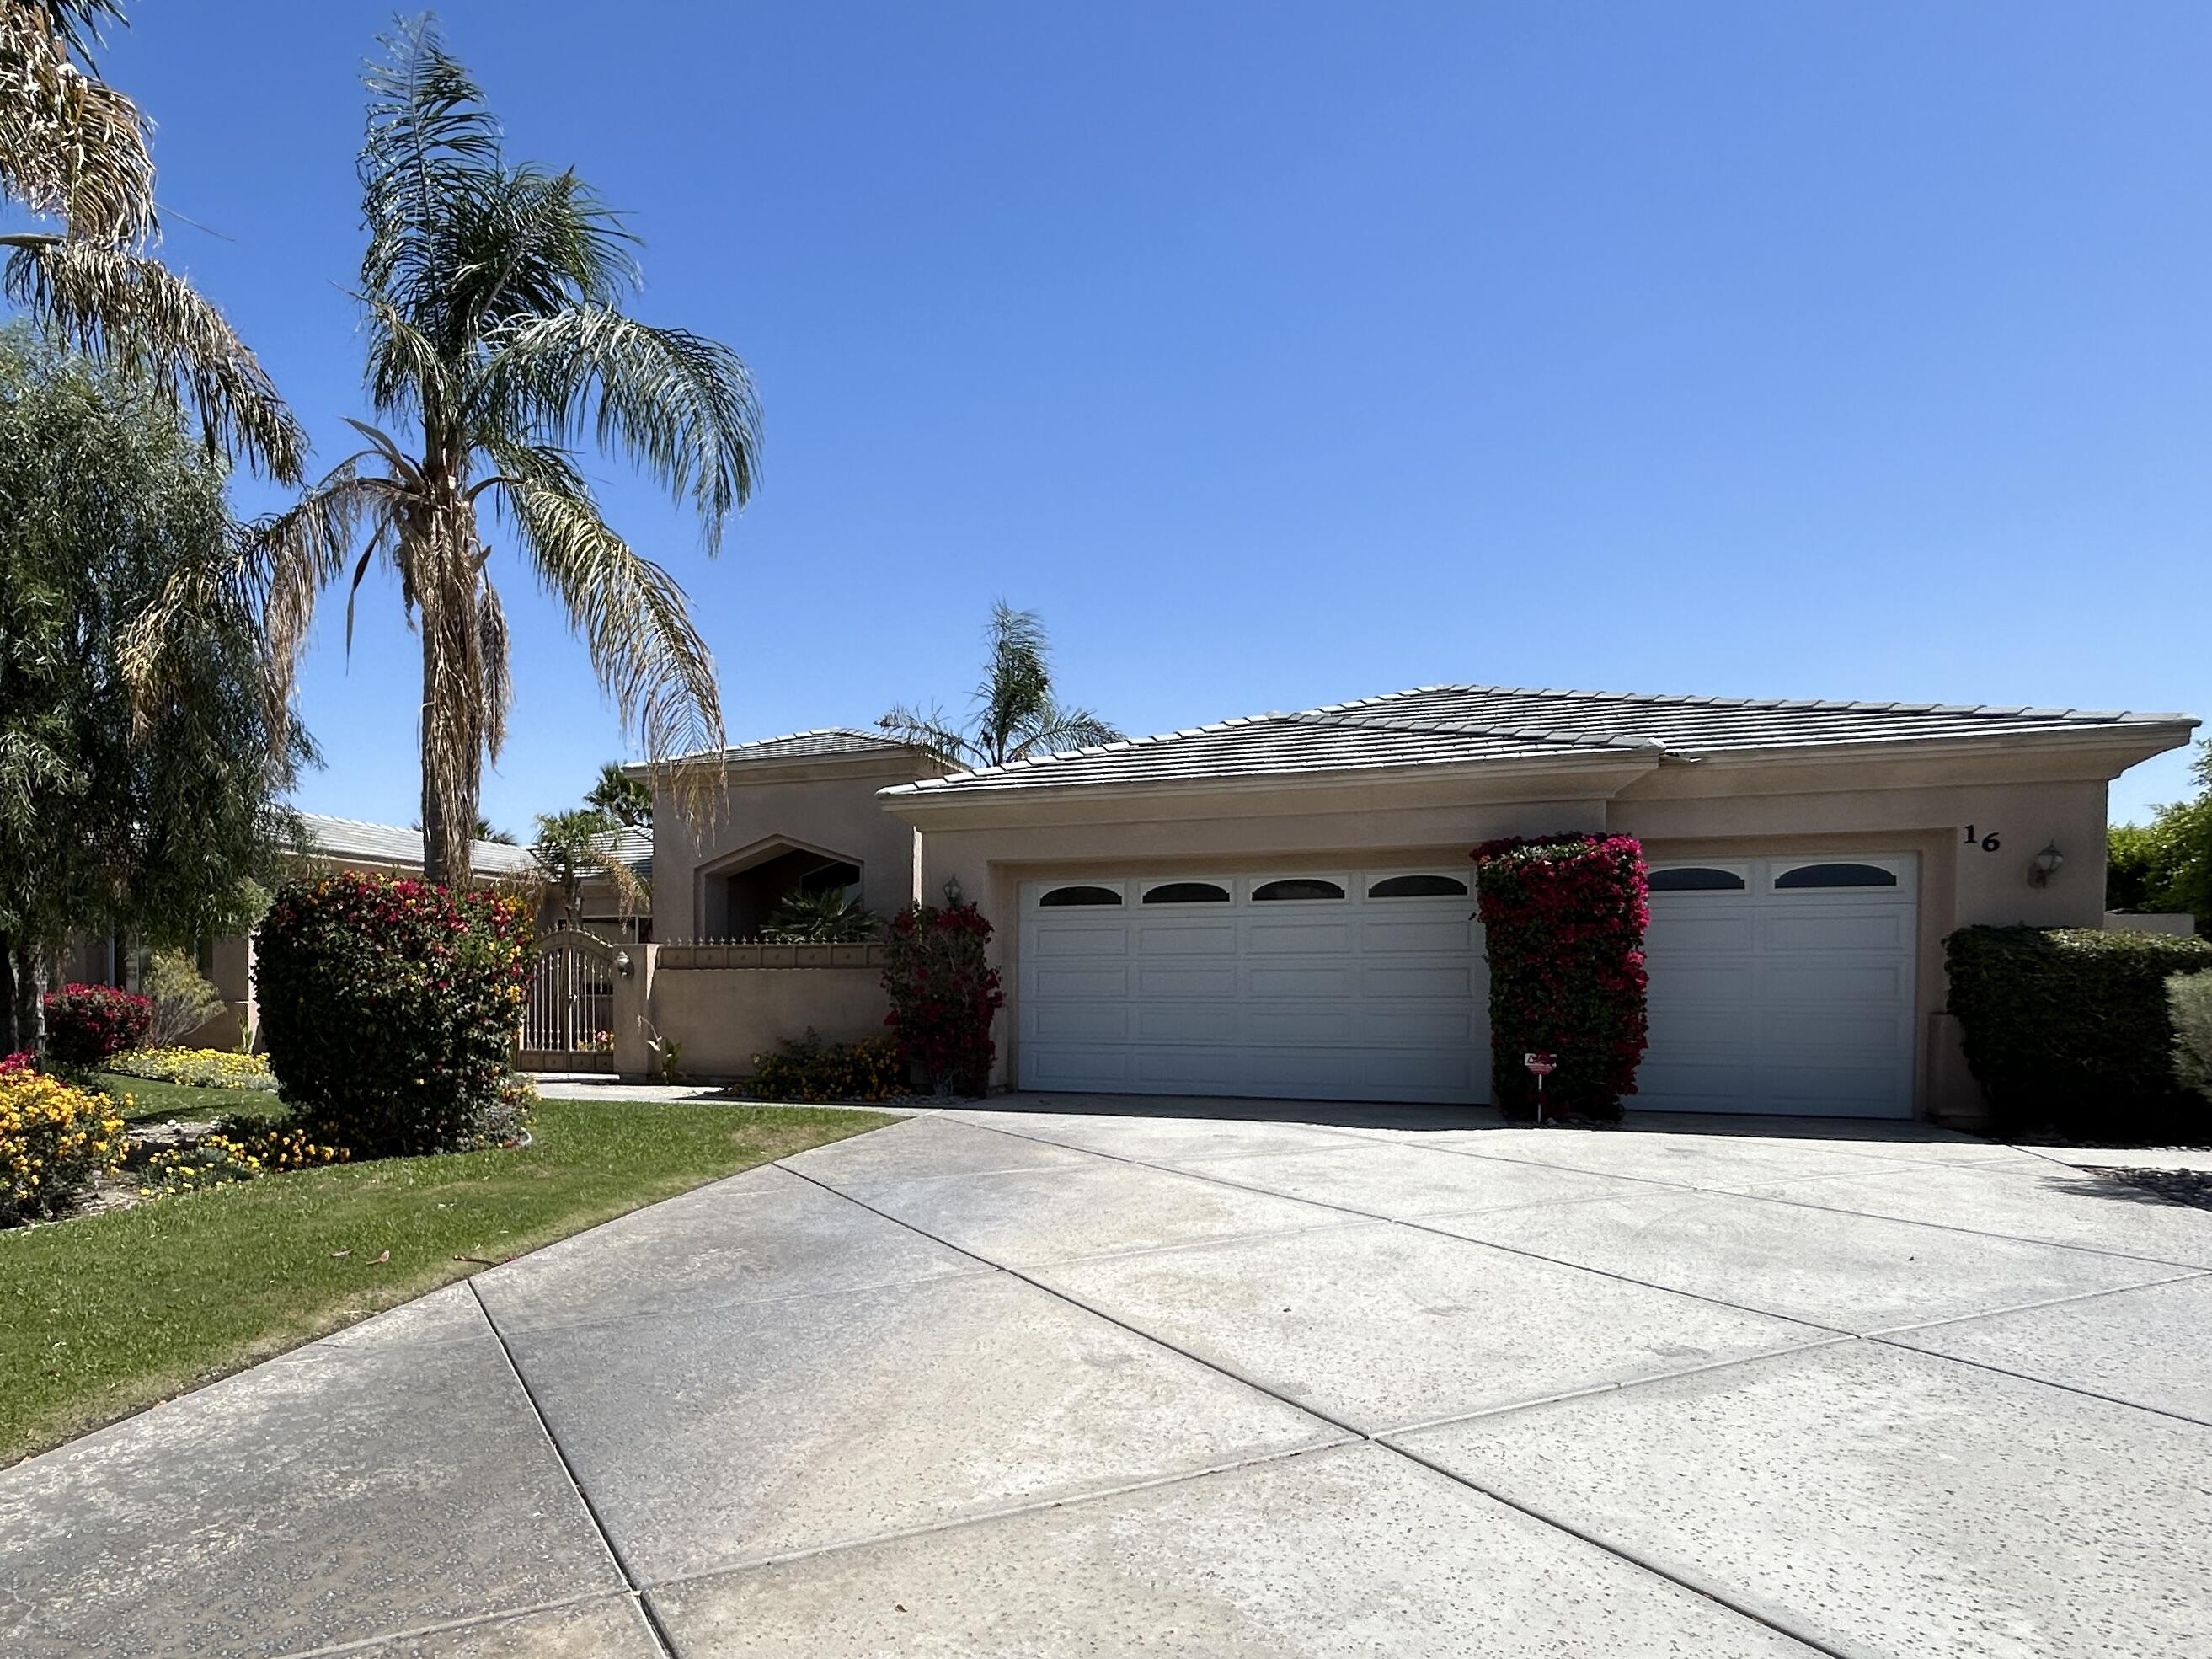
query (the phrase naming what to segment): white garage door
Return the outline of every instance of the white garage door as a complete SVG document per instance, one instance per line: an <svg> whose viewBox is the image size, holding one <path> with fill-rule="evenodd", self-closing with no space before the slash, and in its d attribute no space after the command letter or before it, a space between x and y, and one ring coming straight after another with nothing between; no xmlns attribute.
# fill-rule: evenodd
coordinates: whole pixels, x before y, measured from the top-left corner
<svg viewBox="0 0 2212 1659"><path fill-rule="evenodd" d="M1237 876L1114 877L1024 884L1018 988L1019 1078L1034 1090L1475 1103L1488 1098L1487 986L1468 875L1398 870Z"/></svg>
<svg viewBox="0 0 2212 1659"><path fill-rule="evenodd" d="M1638 1109L1907 1118L1912 1110L1917 859L1908 855L1653 863L1647 952L1650 1045L1638 1073Z"/></svg>

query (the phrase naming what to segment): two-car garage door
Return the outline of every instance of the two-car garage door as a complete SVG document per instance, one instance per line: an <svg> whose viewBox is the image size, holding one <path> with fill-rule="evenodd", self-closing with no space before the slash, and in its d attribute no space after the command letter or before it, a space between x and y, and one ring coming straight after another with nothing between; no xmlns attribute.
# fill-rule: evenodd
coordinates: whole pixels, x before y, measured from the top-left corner
<svg viewBox="0 0 2212 1659"><path fill-rule="evenodd" d="M1453 872L1338 871L1288 875L1104 876L1024 885L1018 994L1020 1084L1034 1090L1473 1103L1489 1098L1486 971L1468 878ZM1911 1106L1917 861L1901 856L1654 862L1648 952L1651 1040L1632 1103L1640 1109L1909 1117Z"/></svg>

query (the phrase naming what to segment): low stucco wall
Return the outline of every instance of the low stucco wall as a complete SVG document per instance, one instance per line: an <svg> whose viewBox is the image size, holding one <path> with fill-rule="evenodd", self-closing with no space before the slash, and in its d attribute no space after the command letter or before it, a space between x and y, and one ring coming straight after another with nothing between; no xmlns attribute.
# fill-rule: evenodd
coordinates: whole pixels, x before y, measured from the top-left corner
<svg viewBox="0 0 2212 1659"><path fill-rule="evenodd" d="M678 1045L678 1069L686 1078L721 1079L750 1075L755 1055L771 1050L781 1041L801 1038L810 1028L828 1042L849 1042L883 1034L890 1003L880 985L882 969L876 963L799 967L656 967L650 978L648 1020L662 1039ZM624 1076L647 1074L646 1065L623 1063Z"/></svg>

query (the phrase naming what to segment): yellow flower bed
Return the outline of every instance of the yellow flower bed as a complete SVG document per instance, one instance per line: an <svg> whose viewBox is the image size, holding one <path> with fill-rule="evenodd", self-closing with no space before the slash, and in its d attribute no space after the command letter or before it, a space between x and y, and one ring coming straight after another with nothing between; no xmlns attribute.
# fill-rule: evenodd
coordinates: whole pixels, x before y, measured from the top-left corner
<svg viewBox="0 0 2212 1659"><path fill-rule="evenodd" d="M115 1055L102 1068L114 1073L190 1085L273 1091L278 1087L266 1056L207 1048L161 1048L136 1050Z"/></svg>
<svg viewBox="0 0 2212 1659"><path fill-rule="evenodd" d="M346 1149L310 1142L304 1131L295 1128L248 1130L236 1127L230 1133L212 1133L189 1146L155 1153L144 1164L142 1194L149 1197L205 1190L257 1178L263 1175L306 1169L348 1161Z"/></svg>
<svg viewBox="0 0 2212 1659"><path fill-rule="evenodd" d="M11 1224L64 1212L99 1170L112 1170L120 1162L125 1146L124 1125L105 1095L76 1088L27 1066L0 1068L0 1224Z"/></svg>

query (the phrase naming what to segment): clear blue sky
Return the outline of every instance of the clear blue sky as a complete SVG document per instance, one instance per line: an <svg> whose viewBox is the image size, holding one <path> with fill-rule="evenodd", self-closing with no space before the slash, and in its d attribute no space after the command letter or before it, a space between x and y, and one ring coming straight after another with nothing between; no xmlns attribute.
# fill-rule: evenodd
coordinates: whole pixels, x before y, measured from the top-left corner
<svg viewBox="0 0 2212 1659"><path fill-rule="evenodd" d="M1042 611L1066 693L1136 732L1449 680L1726 693L2212 710L2202 621L2212 506L2212 8L2190 3L1228 4L708 3L706 0L456 0L441 9L451 44L486 84L516 155L577 167L646 238L642 315L727 339L756 369L768 416L764 485L715 563L651 491L604 467L618 524L681 575L718 656L732 737L871 720L895 699L964 700L993 597ZM228 307L333 459L363 406L349 283L357 260L358 64L390 13L359 0L144 0L105 66L155 117L170 257ZM299 793L307 807L403 823L415 815L414 647L387 585L368 590L350 664L332 600L306 679L305 714L331 760ZM516 562L501 562L518 647L515 734L484 798L498 823L571 803L623 743L574 645ZM2116 816L2186 792L2177 757L2123 780Z"/></svg>

